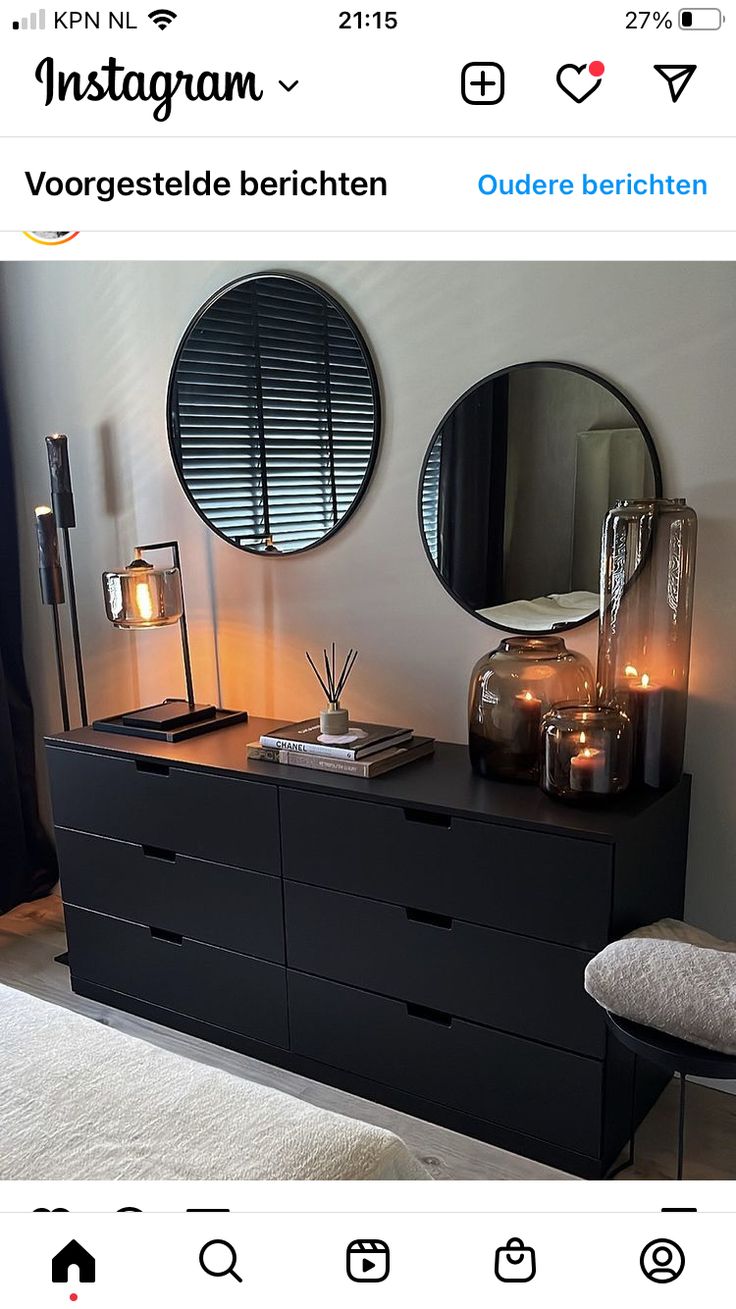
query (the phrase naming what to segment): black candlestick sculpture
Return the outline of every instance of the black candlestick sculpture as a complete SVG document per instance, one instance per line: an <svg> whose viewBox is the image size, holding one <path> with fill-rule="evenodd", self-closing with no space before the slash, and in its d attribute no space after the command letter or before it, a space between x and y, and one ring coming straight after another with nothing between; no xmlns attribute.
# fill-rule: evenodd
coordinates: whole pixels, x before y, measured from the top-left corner
<svg viewBox="0 0 736 1309"><path fill-rule="evenodd" d="M54 514L49 506L40 506L35 509L39 562L39 575L43 603L49 605L52 609L60 703L64 730L68 732L70 725L62 642L58 610L65 601L63 577L59 553L58 537Z"/></svg>
<svg viewBox="0 0 736 1309"><path fill-rule="evenodd" d="M61 531L64 547L71 624L81 721L83 726L88 726L88 718L84 675L72 555L69 529L76 526L75 508L68 451L67 435L54 434L46 437L51 486L53 511L57 526Z"/></svg>

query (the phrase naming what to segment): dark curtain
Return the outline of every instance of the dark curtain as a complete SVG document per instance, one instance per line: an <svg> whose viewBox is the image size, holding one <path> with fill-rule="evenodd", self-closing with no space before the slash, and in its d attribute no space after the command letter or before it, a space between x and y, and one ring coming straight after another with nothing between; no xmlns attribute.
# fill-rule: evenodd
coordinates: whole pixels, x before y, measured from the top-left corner
<svg viewBox="0 0 736 1309"><path fill-rule="evenodd" d="M0 913L4 913L18 904L47 894L55 884L57 874L54 850L40 822L36 785L33 712L23 663L18 538L12 462L6 409L0 389L0 591Z"/></svg>
<svg viewBox="0 0 736 1309"><path fill-rule="evenodd" d="M455 410L442 429L441 462L439 480L438 539L439 569L450 590L474 610L489 607L504 601L504 549L509 387L508 376L476 388Z"/></svg>

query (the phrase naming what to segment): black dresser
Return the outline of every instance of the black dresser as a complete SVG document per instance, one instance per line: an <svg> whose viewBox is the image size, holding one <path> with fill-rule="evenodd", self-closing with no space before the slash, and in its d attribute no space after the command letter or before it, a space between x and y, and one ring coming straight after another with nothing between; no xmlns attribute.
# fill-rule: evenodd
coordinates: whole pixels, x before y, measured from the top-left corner
<svg viewBox="0 0 736 1309"><path fill-rule="evenodd" d="M612 809L582 810L555 804L534 788L488 783L472 775L463 746L440 745L435 756L373 782L246 761L246 745L274 723L252 722L175 746L81 729L46 740L74 991L279 1065L585 1177L603 1177L628 1136L632 1117L643 1117L664 1085L661 1075L641 1069L634 1085L632 1057L608 1036L602 1015L582 989L585 962L608 941L658 917L682 915L689 811L689 778L667 794L631 797Z"/></svg>

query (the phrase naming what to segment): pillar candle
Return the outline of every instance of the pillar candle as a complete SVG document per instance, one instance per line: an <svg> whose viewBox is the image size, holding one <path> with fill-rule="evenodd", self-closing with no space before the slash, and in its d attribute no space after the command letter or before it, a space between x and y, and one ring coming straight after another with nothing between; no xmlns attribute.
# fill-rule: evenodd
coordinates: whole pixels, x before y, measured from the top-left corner
<svg viewBox="0 0 736 1309"><path fill-rule="evenodd" d="M513 753L528 759L532 768L537 766L540 747L540 735L542 711L542 702L528 689L514 697L512 709L513 719L510 747Z"/></svg>
<svg viewBox="0 0 736 1309"><path fill-rule="evenodd" d="M605 751L585 745L585 733L581 733L580 738L581 750L577 753L572 755L570 761L570 789L579 793L586 792L607 792L607 763Z"/></svg>
<svg viewBox="0 0 736 1309"><path fill-rule="evenodd" d="M634 781L658 790L676 784L681 771L679 742L683 733L687 702L686 693L656 684L646 672L640 676L628 678L621 696L622 707L631 719L634 736Z"/></svg>

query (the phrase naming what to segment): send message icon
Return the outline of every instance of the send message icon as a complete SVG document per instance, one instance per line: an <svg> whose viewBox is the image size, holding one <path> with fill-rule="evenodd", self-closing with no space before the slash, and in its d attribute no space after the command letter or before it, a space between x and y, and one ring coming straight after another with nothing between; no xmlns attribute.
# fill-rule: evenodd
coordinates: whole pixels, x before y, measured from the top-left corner
<svg viewBox="0 0 736 1309"><path fill-rule="evenodd" d="M511 1237L505 1246L497 1249L495 1259L495 1277L502 1282L530 1282L536 1275L536 1257L534 1249L525 1246L519 1237Z"/></svg>
<svg viewBox="0 0 736 1309"><path fill-rule="evenodd" d="M353 1282L382 1282L388 1278L390 1269L390 1253L388 1245L383 1240L369 1239L352 1241L347 1248L347 1275Z"/></svg>

